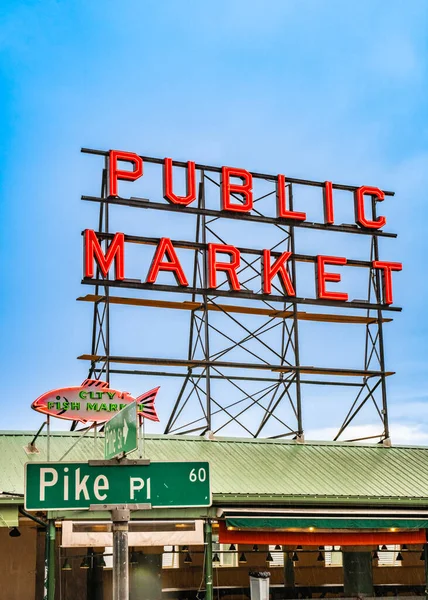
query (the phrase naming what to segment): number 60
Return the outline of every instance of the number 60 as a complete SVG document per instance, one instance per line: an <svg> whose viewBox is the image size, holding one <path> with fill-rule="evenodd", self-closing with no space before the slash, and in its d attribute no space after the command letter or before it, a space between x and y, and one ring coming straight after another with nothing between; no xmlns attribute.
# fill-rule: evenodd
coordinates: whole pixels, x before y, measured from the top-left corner
<svg viewBox="0 0 428 600"><path fill-rule="evenodd" d="M204 482L206 479L206 472L205 468L199 468L196 474L196 469L192 469L190 472L189 479L192 482L201 481L199 482Z"/></svg>

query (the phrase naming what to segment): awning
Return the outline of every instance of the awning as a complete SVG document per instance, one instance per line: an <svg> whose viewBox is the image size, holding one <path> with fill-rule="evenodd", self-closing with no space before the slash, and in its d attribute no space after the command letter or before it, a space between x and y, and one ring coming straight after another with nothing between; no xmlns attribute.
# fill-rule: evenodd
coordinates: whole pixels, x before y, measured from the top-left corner
<svg viewBox="0 0 428 600"><path fill-rule="evenodd" d="M311 529L353 529L351 530L360 529L409 529L416 530L428 528L428 519L424 518L400 518L388 517L384 518L380 517L373 518L359 517L349 517L345 518L335 517L326 517L321 517L230 517L226 519L226 526L238 529L270 529L276 530Z"/></svg>
<svg viewBox="0 0 428 600"><path fill-rule="evenodd" d="M269 529L239 529L234 528L229 530L225 521L219 521L219 542L227 544L244 544L248 545L259 544L266 544L292 546L300 545L305 546L335 545L342 546L375 546L383 544L426 544L426 529L417 529L392 531L387 529L373 531L369 529L345 530L332 529L328 530L297 530L292 531Z"/></svg>
<svg viewBox="0 0 428 600"><path fill-rule="evenodd" d="M18 527L18 507L11 505L0 505L0 527Z"/></svg>

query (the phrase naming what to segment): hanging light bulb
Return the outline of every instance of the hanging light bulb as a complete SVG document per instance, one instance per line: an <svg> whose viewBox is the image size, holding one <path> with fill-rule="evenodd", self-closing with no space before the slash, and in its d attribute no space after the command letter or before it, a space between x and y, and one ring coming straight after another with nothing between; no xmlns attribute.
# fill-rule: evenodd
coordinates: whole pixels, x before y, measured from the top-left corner
<svg viewBox="0 0 428 600"><path fill-rule="evenodd" d="M214 563L220 563L220 559L218 553L215 553L213 558L212 561Z"/></svg>
<svg viewBox="0 0 428 600"><path fill-rule="evenodd" d="M9 536L14 538L19 537L22 535L17 527L14 527L10 530L9 535Z"/></svg>
<svg viewBox="0 0 428 600"><path fill-rule="evenodd" d="M252 549L254 552L258 552L259 550L259 549L258 545L254 544Z"/></svg>
<svg viewBox="0 0 428 600"><path fill-rule="evenodd" d="M229 551L236 551L236 547L235 544L231 544L229 548Z"/></svg>
<svg viewBox="0 0 428 600"><path fill-rule="evenodd" d="M244 552L242 552L239 558L239 563L247 563L247 561L246 556Z"/></svg>
<svg viewBox="0 0 428 600"><path fill-rule="evenodd" d="M281 545L277 544L276 543L274 550L277 551L281 551L282 549Z"/></svg>
<svg viewBox="0 0 428 600"><path fill-rule="evenodd" d="M61 568L61 570L66 571L71 571L72 569L71 565L68 559L69 558L66 558Z"/></svg>
<svg viewBox="0 0 428 600"><path fill-rule="evenodd" d="M188 551L184 559L184 564L191 564L193 562L191 556L189 552Z"/></svg>
<svg viewBox="0 0 428 600"><path fill-rule="evenodd" d="M296 551L295 550L292 556L292 561L295 562L299 561L299 559L298 555Z"/></svg>
<svg viewBox="0 0 428 600"><path fill-rule="evenodd" d="M396 559L398 561L402 561L403 559L401 552L398 552Z"/></svg>
<svg viewBox="0 0 428 600"><path fill-rule="evenodd" d="M80 569L89 569L90 567L90 560L89 556L85 556L82 560L82 561L80 565Z"/></svg>
<svg viewBox="0 0 428 600"><path fill-rule="evenodd" d="M378 552L376 551L374 551L372 557L373 560L377 560L379 559Z"/></svg>
<svg viewBox="0 0 428 600"><path fill-rule="evenodd" d="M317 561L324 561L324 557L321 551L320 551L317 558Z"/></svg>
<svg viewBox="0 0 428 600"><path fill-rule="evenodd" d="M269 550L266 556L266 562L272 562L273 560L273 558L270 551Z"/></svg>

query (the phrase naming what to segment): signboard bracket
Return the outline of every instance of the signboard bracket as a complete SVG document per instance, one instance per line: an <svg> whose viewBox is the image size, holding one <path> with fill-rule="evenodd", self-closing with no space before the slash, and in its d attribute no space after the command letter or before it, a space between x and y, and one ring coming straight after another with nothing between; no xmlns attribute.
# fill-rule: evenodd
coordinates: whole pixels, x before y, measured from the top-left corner
<svg viewBox="0 0 428 600"><path fill-rule="evenodd" d="M116 457L112 459L93 459L88 461L88 466L116 466L120 465L127 466L145 466L150 465L150 459L132 459Z"/></svg>

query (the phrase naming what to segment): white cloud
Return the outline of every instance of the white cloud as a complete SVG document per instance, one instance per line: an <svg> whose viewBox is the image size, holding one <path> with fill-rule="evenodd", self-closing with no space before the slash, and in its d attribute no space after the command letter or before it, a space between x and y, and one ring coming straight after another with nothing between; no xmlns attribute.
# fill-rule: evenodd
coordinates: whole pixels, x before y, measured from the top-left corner
<svg viewBox="0 0 428 600"><path fill-rule="evenodd" d="M420 425L415 423L408 424L394 423L390 424L391 437L393 445L428 445L428 428L424 428ZM344 433L340 441L344 441L351 440L378 435L380 430L380 425L370 424L355 426L349 426ZM337 429L333 428L321 428L319 429L311 429L305 432L305 440L332 440L337 433ZM375 443L379 440L374 439L366 441Z"/></svg>

